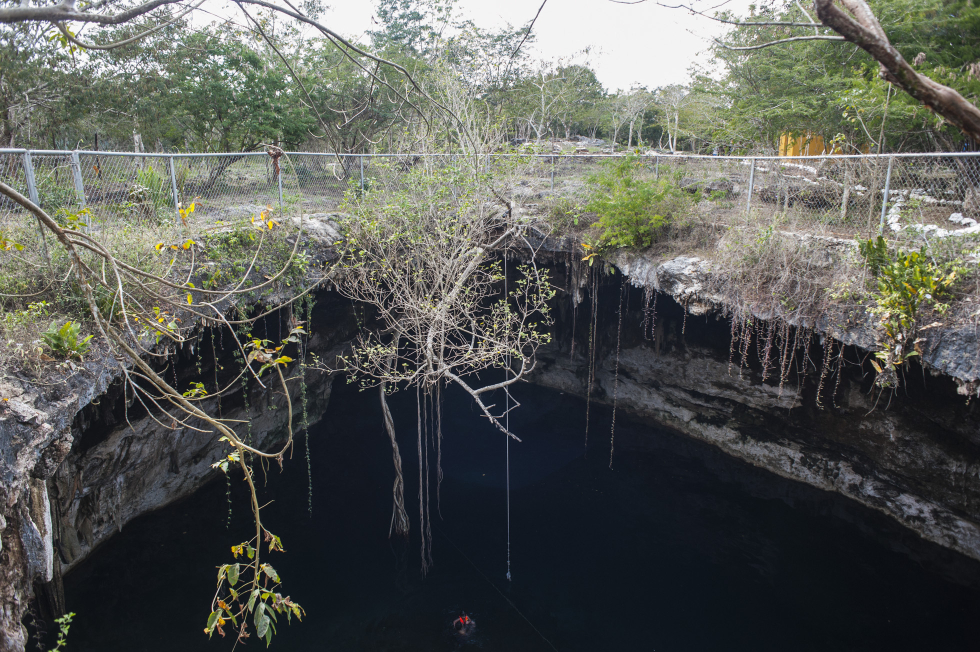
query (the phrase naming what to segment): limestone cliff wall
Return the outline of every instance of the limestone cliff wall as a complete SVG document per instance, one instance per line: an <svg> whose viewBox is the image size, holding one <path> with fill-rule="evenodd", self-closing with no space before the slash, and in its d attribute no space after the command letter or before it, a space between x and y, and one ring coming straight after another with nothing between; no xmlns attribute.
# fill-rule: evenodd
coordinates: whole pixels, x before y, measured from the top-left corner
<svg viewBox="0 0 980 652"><path fill-rule="evenodd" d="M711 292L715 280L709 263L691 256L661 262L642 256L621 254L611 259L621 272L601 280L593 398L685 433L780 475L845 495L888 515L930 540L980 560L980 424L969 396L975 394L980 376L980 355L975 332L968 328L931 331L924 347L924 365L896 395L877 395L858 359L875 345L874 331L848 315L829 315L808 328L847 344L851 363L821 389L819 344L798 352L801 361L784 384L762 379L758 369L730 363L730 326L725 298ZM60 385L42 389L14 379L0 383L0 457L0 650L24 650L23 614L34 584L50 586L55 596L61 571L67 570L132 519L190 493L214 475L209 465L223 452L212 436L187 429L166 429L135 410L128 421L114 365L94 356ZM559 295L554 343L542 349L533 381L584 396L590 394L589 307L570 298L587 296L587 278L568 246L546 242L556 275L569 294ZM252 418L252 431L263 446L281 436L285 413L283 397L252 388L247 414L240 396L223 398L222 413L230 418ZM357 331L349 306L325 289L319 297L311 348L329 358ZM309 376L310 417L316 421L330 398L330 378L319 374ZM198 374L190 353L177 365L184 381ZM338 237L327 218L320 220L324 246ZM621 332L618 307L624 281L626 288ZM646 300L655 296L657 308L652 320ZM781 315L755 314L756 319L781 320ZM214 374L205 357L204 375Z"/></svg>
<svg viewBox="0 0 980 652"><path fill-rule="evenodd" d="M874 331L864 323L826 317L834 325L808 324L814 334L787 351L776 341L771 356L794 355L792 371L781 385L778 369L764 380L758 360L762 327L757 328L743 368L739 345L732 351L731 307L708 289L713 286L710 264L691 256L657 263L639 256L621 256L615 261L622 272L603 277L595 328L597 341L594 381L589 391L589 305L583 302L575 315L563 315L566 322L576 321L575 329L560 324L555 342L541 352L533 381L609 404L715 445L722 450L782 476L845 495L890 516L927 539L980 560L980 422L975 392L977 375L975 334L971 328L933 332L924 346L924 362L909 368L898 391L883 391L873 385L874 373L865 359L874 346ZM564 280L569 289L580 294L593 282L578 274ZM757 325L762 318L778 322L778 315L754 315ZM833 356L826 372L822 373L827 355ZM621 327L618 305L624 305Z"/></svg>
<svg viewBox="0 0 980 652"><path fill-rule="evenodd" d="M55 616L60 609L60 577L134 518L190 494L219 473L210 466L229 450L214 434L197 430L203 425L191 419L184 428L172 428L170 421L148 416L133 399L123 395L117 368L92 354L92 361L78 367L68 381L45 394L27 383L7 382L0 389L6 399L0 406L0 502L0 542L0 652L23 651L27 641L22 619L36 587L42 589L41 610ZM285 438L288 414L286 396L275 387L264 388L251 384L247 408L240 388L215 398L203 400L202 408L229 419L251 421L251 442L267 449ZM308 342L309 350L328 363L344 351L357 326L349 304L328 296L314 309L316 327ZM178 373L178 388L194 378L213 380L217 364L224 382L240 367L228 350L213 356L190 344L172 354L168 374ZM319 421L329 402L332 375L309 369L306 375L309 422ZM300 382L289 383L295 430L301 415ZM273 329L285 315L273 315L263 327ZM243 424L237 429L244 436L248 427Z"/></svg>

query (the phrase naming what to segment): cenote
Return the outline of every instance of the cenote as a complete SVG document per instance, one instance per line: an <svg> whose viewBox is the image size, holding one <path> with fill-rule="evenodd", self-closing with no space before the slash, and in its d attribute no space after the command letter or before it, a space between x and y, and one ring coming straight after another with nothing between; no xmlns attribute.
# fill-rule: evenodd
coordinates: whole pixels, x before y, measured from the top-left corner
<svg viewBox="0 0 980 652"><path fill-rule="evenodd" d="M392 460L375 391L362 392L338 378L324 419L309 432L313 511L309 511L305 450L299 445L282 473L272 468L260 494L268 527L282 537L287 552L269 557L283 579L283 590L308 611L303 623L279 624L276 645L281 650L899 650L975 650L980 636L980 563L925 541L888 518L844 498L784 479L724 454L719 449L620 413L616 419L613 469L609 469L611 408L591 405L588 448L585 444L586 401L526 383L514 391L523 406L512 414L511 427L524 441L510 445L512 583L505 578L507 545L504 440L461 392L448 391L444 400L442 480L438 510L432 505L432 569L421 574L415 394L397 393L391 400L406 471L406 505L412 518L411 541L390 539ZM231 649L234 640L203 635L217 565L228 562L228 546L248 538L252 525L242 482L232 480L231 517L224 479L213 481L190 497L132 521L65 577L66 607L78 614L70 635L70 650L140 651ZM451 622L465 612L477 622L475 633L465 639L455 636Z"/></svg>

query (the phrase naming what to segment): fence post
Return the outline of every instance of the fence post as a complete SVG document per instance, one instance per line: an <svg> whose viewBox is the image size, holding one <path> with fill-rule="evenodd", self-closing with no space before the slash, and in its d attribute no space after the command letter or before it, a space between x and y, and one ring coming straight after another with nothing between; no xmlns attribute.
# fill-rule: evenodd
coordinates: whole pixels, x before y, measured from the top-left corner
<svg viewBox="0 0 980 652"><path fill-rule="evenodd" d="M879 235L883 235L887 211L887 207L890 188L890 179L893 167L894 157L890 157L889 160L886 175L885 186L883 192L882 208L881 210L879 230Z"/></svg>
<svg viewBox="0 0 980 652"><path fill-rule="evenodd" d="M656 155L655 156L655 177L658 181L659 179L659 154L658 154Z"/></svg>
<svg viewBox="0 0 980 652"><path fill-rule="evenodd" d="M279 211L281 217L283 214L283 197L282 174L282 167L281 162L277 161L276 163L277 173L278 198L279 200Z"/></svg>
<svg viewBox="0 0 980 652"><path fill-rule="evenodd" d="M556 159L553 152L551 159L552 159L551 176L551 194L553 197L554 193L555 169Z"/></svg>
<svg viewBox="0 0 980 652"><path fill-rule="evenodd" d="M40 203L36 183L36 181L30 151L26 151L22 154L26 181L28 189L28 195L30 200L39 207Z"/></svg>
<svg viewBox="0 0 980 652"><path fill-rule="evenodd" d="M23 154L23 163L28 190L28 195L31 202L40 207L40 203L31 155L29 150L25 150ZM41 240L43 253L46 260L49 266L51 265L51 259L47 247L45 230L39 218L36 218L38 223L38 229Z"/></svg>
<svg viewBox="0 0 980 652"><path fill-rule="evenodd" d="M77 197L80 208L85 208L86 202L83 179L81 172L80 158L77 150L71 153L71 162L74 184Z"/></svg>
<svg viewBox="0 0 980 652"><path fill-rule="evenodd" d="M178 186L176 182L175 165L174 157L171 154L168 158L168 163L170 174L172 189L172 195L175 209L178 221L178 224L182 222L180 215Z"/></svg>
<svg viewBox="0 0 980 652"><path fill-rule="evenodd" d="M747 214L751 208L752 199L754 187L754 179L756 164L756 159L752 157L751 162L749 184L747 196L747 201L746 210Z"/></svg>
<svg viewBox="0 0 980 652"><path fill-rule="evenodd" d="M364 173L364 158L363 154L359 155L360 169L360 189L362 196L364 191L364 184L365 180Z"/></svg>
<svg viewBox="0 0 980 652"><path fill-rule="evenodd" d="M71 162L72 172L76 194L80 209L81 210L85 209L86 205L86 201L84 189L84 184L81 172L80 158L77 150L71 152ZM86 214L85 219L86 231L91 231L91 218Z"/></svg>

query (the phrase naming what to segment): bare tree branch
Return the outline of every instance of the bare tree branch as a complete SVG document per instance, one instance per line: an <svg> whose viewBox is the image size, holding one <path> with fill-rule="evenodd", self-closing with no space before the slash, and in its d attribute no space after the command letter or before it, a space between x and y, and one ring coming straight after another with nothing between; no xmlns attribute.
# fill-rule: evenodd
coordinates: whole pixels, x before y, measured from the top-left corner
<svg viewBox="0 0 980 652"><path fill-rule="evenodd" d="M711 39L715 44L723 48L734 51L745 51L758 50L791 42L820 40L825 41L842 41L846 40L844 36L824 35L816 35L814 36L809 36L791 37L768 42L762 44L750 46L730 46L715 39Z"/></svg>
<svg viewBox="0 0 980 652"><path fill-rule="evenodd" d="M709 19L721 23L738 26L748 26L752 27L761 26L813 27L815 28L828 27L812 21L807 23L798 22L776 21L751 21L731 20L724 18L710 15L684 4L670 5L658 2L656 4L662 7L672 9L686 9L695 14ZM623 4L637 4L646 0L627 1L621 0L609 0L612 2ZM802 13L806 14L805 9Z"/></svg>
<svg viewBox="0 0 980 652"><path fill-rule="evenodd" d="M162 30L180 20L202 5L206 0L199 0L197 3L189 7L172 19L126 39L105 44L87 43L80 40L69 31L64 22L54 23L68 41L76 45L85 49L100 50L109 50L118 48L133 43Z"/></svg>
<svg viewBox="0 0 980 652"><path fill-rule="evenodd" d="M881 65L881 76L896 85L954 125L975 142L980 142L980 110L955 90L918 73L891 44L870 8L864 0L841 0L842 9L831 0L815 0L814 4L817 15L822 22L869 53Z"/></svg>
<svg viewBox="0 0 980 652"><path fill-rule="evenodd" d="M543 0L535 16L532 20L525 32L524 36L511 55L510 59L513 60L516 56L529 36L533 27L547 2L547 0Z"/></svg>
<svg viewBox="0 0 980 652"><path fill-rule="evenodd" d="M181 3L185 0L153 0L121 12L112 14L106 14L96 13L96 10L76 10L74 0L64 0L56 4L41 6L20 5L0 9L0 23L43 22L57 23L66 21L75 22L92 23L102 25L120 25L147 14L157 8L168 5Z"/></svg>

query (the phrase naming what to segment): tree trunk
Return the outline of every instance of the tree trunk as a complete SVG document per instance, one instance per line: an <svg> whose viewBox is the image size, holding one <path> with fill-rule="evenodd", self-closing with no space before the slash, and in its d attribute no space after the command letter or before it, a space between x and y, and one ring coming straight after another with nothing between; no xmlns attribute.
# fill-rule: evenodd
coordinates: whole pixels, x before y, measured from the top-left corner
<svg viewBox="0 0 980 652"><path fill-rule="evenodd" d="M864 0L840 0L844 10L832 0L815 0L814 5L817 15L823 23L869 53L880 65L880 76L898 86L914 98L940 115L957 127L974 142L980 142L980 110L955 90L936 82L914 70L891 44L870 8Z"/></svg>

